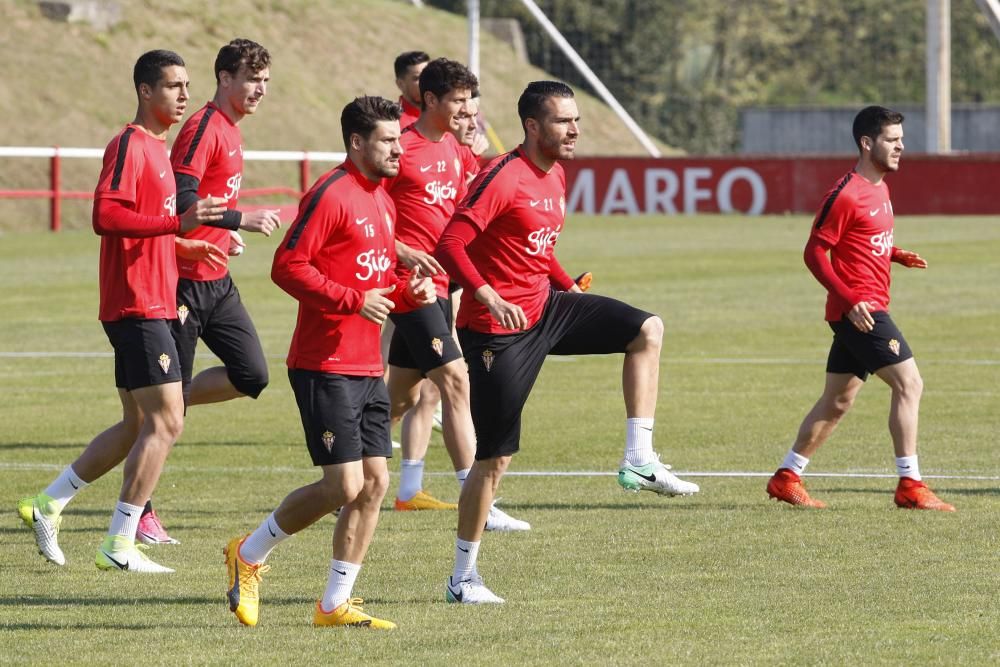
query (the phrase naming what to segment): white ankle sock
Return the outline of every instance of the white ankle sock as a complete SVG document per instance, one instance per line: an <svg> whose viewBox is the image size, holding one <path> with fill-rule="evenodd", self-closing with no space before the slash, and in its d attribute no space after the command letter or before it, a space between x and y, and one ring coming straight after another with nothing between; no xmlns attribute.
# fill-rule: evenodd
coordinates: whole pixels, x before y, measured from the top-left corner
<svg viewBox="0 0 1000 667"><path fill-rule="evenodd" d="M895 460L898 476L903 477L908 477L918 481L922 480L919 468L917 454L912 456L896 457Z"/></svg>
<svg viewBox="0 0 1000 667"><path fill-rule="evenodd" d="M278 525L272 512L256 530L248 536L239 548L239 557L248 564L262 564L276 546L291 536L283 531Z"/></svg>
<svg viewBox="0 0 1000 667"><path fill-rule="evenodd" d="M476 564L480 542L470 542L460 539L456 539L456 556L452 580L457 583L457 582L470 579L476 571Z"/></svg>
<svg viewBox="0 0 1000 667"><path fill-rule="evenodd" d="M422 488L422 481L424 465L424 460L412 460L404 459L401 460L399 489L397 494L397 498L404 501L412 499Z"/></svg>
<svg viewBox="0 0 1000 667"><path fill-rule="evenodd" d="M73 470L71 466L67 466L60 474L43 492L46 495L51 497L60 512L79 491L88 486Z"/></svg>
<svg viewBox="0 0 1000 667"><path fill-rule="evenodd" d="M460 488L463 487L471 468L464 468L466 469L458 470L455 472Z"/></svg>
<svg viewBox="0 0 1000 667"><path fill-rule="evenodd" d="M626 423L626 440L624 457L628 464L635 466L645 465L654 461L654 454L652 444L652 434L654 422L654 418L627 418Z"/></svg>
<svg viewBox="0 0 1000 667"><path fill-rule="evenodd" d="M137 506L126 503L122 501L118 501L117 505L112 517L109 529L107 534L112 537L116 536L121 537L134 541L136 535L138 523L142 513L143 506Z"/></svg>
<svg viewBox="0 0 1000 667"><path fill-rule="evenodd" d="M361 568L361 565L333 559L331 564L329 577L326 589L321 600L322 611L329 612L350 599L356 579Z"/></svg>
<svg viewBox="0 0 1000 667"><path fill-rule="evenodd" d="M789 450L781 464L780 468L788 469L797 474L802 475L810 459L797 453L792 450Z"/></svg>

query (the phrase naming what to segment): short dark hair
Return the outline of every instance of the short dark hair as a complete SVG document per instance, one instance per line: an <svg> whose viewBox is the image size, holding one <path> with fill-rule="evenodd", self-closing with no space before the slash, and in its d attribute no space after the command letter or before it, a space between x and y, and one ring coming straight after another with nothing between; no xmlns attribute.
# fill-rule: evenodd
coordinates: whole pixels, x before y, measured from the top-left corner
<svg viewBox="0 0 1000 667"><path fill-rule="evenodd" d="M424 105L424 94L428 92L432 93L439 99L452 90L461 89L478 90L478 78L465 66L459 62L443 58L439 58L429 62L422 72L419 79L421 103L421 109Z"/></svg>
<svg viewBox="0 0 1000 667"><path fill-rule="evenodd" d="M155 87L156 83L162 78L162 69L172 66L185 66L185 62L177 53L167 50L152 50L141 55L136 62L133 71L133 82L137 92L141 84L145 83L151 87Z"/></svg>
<svg viewBox="0 0 1000 667"><path fill-rule="evenodd" d="M426 52L420 51L409 51L404 52L397 56L394 62L394 71L397 79L402 78L406 73L409 68L415 65L431 61L430 57Z"/></svg>
<svg viewBox="0 0 1000 667"><path fill-rule="evenodd" d="M238 38L222 47L218 53L214 66L216 80L218 83L220 72L225 71L234 76L238 73L241 64L245 64L252 73L256 73L270 66L271 56L265 47L251 40Z"/></svg>
<svg viewBox="0 0 1000 667"><path fill-rule="evenodd" d="M869 137L874 142L881 133L883 128L888 125L902 124L904 118L903 114L880 106L868 106L860 111L854 119L852 129L855 142L859 150L861 150L860 138Z"/></svg>
<svg viewBox="0 0 1000 667"><path fill-rule="evenodd" d="M402 109L399 104L378 96L359 96L345 106L341 115L341 124L344 142L345 150L350 150L350 135L358 134L367 139L380 121L398 120L402 114Z"/></svg>
<svg viewBox="0 0 1000 667"><path fill-rule="evenodd" d="M540 116L543 112L546 100L553 97L574 98L574 92L571 87L564 83L556 81L536 81L528 84L518 100L518 113L521 120L522 128L525 128L525 122L529 117L540 121Z"/></svg>

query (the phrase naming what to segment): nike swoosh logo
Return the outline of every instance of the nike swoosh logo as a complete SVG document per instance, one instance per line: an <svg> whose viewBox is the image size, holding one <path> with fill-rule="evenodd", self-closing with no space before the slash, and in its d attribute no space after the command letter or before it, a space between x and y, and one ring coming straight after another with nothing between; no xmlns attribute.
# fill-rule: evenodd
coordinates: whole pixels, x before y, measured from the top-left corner
<svg viewBox="0 0 1000 667"><path fill-rule="evenodd" d="M346 577L347 573L346 571L342 571L335 568L332 568L334 572Z"/></svg>
<svg viewBox="0 0 1000 667"><path fill-rule="evenodd" d="M368 219L367 215L366 217L360 218L356 218L354 222L358 225L364 224Z"/></svg>
<svg viewBox="0 0 1000 667"><path fill-rule="evenodd" d="M164 178L164 177L167 172L166 170L159 172L159 176L161 179Z"/></svg>
<svg viewBox="0 0 1000 667"><path fill-rule="evenodd" d="M80 488L71 481L73 480L68 480L70 485L71 485L74 490L78 490Z"/></svg>
<svg viewBox="0 0 1000 667"><path fill-rule="evenodd" d="M881 210L878 208L875 209L871 210L870 209L869 214L872 218L873 217Z"/></svg>
<svg viewBox="0 0 1000 667"><path fill-rule="evenodd" d="M270 525L270 523L267 524L267 525L269 532L272 537L276 537L276 534L272 529Z"/></svg>
<svg viewBox="0 0 1000 667"><path fill-rule="evenodd" d="M129 564L127 560L123 563L116 560L108 553L102 551L103 554L115 565L121 570L126 571L129 569Z"/></svg>
<svg viewBox="0 0 1000 667"><path fill-rule="evenodd" d="M641 429L646 430L652 432L653 430L653 428L651 427L640 427Z"/></svg>
<svg viewBox="0 0 1000 667"><path fill-rule="evenodd" d="M133 515L129 512L126 512L120 508L117 510L126 516L130 517Z"/></svg>
<svg viewBox="0 0 1000 667"><path fill-rule="evenodd" d="M420 169L421 172L424 173L428 171L432 168L432 165L429 165L425 166L421 166Z"/></svg>
<svg viewBox="0 0 1000 667"><path fill-rule="evenodd" d="M904 466L900 466L902 467L902 469L908 470L912 467L908 465Z"/></svg>
<svg viewBox="0 0 1000 667"><path fill-rule="evenodd" d="M530 199L529 204L532 208L537 207L541 202L541 200L531 200Z"/></svg>
<svg viewBox="0 0 1000 667"><path fill-rule="evenodd" d="M462 602L463 594L460 586L457 592L453 589L449 582L448 587L449 592L457 602Z"/></svg>
<svg viewBox="0 0 1000 667"><path fill-rule="evenodd" d="M459 550L465 553L469 553L470 551L469 549L465 549L461 547L458 547Z"/></svg>
<svg viewBox="0 0 1000 667"><path fill-rule="evenodd" d="M239 148L229 151L228 155L230 156L230 157L235 155L238 152Z"/></svg>
<svg viewBox="0 0 1000 667"><path fill-rule="evenodd" d="M655 474L653 475L646 475L632 468L631 471L638 476L650 482L656 482Z"/></svg>

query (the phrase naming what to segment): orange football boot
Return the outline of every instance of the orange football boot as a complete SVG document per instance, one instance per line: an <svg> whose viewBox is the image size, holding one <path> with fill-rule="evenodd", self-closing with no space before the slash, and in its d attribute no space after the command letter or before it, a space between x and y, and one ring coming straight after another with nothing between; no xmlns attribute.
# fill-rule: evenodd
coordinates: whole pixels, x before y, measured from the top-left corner
<svg viewBox="0 0 1000 667"><path fill-rule="evenodd" d="M811 498L802 483L800 476L791 470L782 468L777 471L770 479L766 488L767 493L771 498L788 503L792 505L820 509L826 508L826 503Z"/></svg>
<svg viewBox="0 0 1000 667"><path fill-rule="evenodd" d="M956 508L952 505L940 500L923 482L902 476L899 481L894 498L895 504L901 508L931 510L950 512L955 512Z"/></svg>

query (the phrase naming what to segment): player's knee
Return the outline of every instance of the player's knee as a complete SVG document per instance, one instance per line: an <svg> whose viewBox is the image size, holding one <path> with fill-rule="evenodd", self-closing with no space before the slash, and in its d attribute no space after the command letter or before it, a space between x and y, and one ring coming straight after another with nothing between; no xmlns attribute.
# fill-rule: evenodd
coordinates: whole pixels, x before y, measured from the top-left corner
<svg viewBox="0 0 1000 667"><path fill-rule="evenodd" d="M169 410L155 416L152 421L153 430L159 438L172 444L179 439L183 431L183 410Z"/></svg>
<svg viewBox="0 0 1000 667"><path fill-rule="evenodd" d="M362 497L369 502L381 503L388 490L390 481L388 471L384 470L376 473L370 473L366 476L362 493Z"/></svg>
<svg viewBox="0 0 1000 667"><path fill-rule="evenodd" d="M463 360L457 360L440 368L436 375L435 382L442 396L454 402L458 398L467 397L469 393L469 380L468 373Z"/></svg>
<svg viewBox="0 0 1000 667"><path fill-rule="evenodd" d="M919 373L915 372L903 376L897 379L893 384L893 392L903 398L913 400L921 398L923 388L923 383L922 378Z"/></svg>
<svg viewBox="0 0 1000 667"><path fill-rule="evenodd" d="M663 320L659 317L654 315L647 318L643 323L636 338L632 341L628 347L628 351L633 352L637 352L643 350L659 350L662 346L662 342L664 330Z"/></svg>
<svg viewBox="0 0 1000 667"><path fill-rule="evenodd" d="M835 397L828 409L828 419L832 421L839 421L847 414L853 405L854 401L854 394L843 394Z"/></svg>

